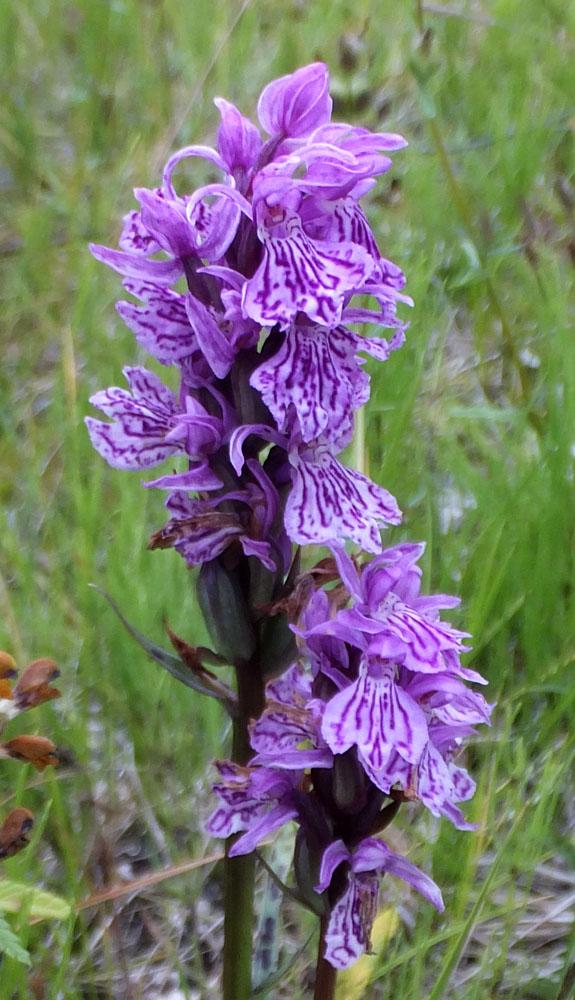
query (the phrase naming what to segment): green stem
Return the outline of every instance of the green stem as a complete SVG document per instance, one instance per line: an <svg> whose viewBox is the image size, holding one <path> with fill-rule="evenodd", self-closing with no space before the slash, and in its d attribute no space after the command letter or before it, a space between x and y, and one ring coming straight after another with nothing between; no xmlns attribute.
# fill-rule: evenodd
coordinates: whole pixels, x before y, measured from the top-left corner
<svg viewBox="0 0 575 1000"><path fill-rule="evenodd" d="M337 970L324 958L325 944L325 935L329 919L329 915L321 917L320 934L318 949L318 953L314 994L314 1000L333 1000L335 993Z"/></svg>
<svg viewBox="0 0 575 1000"><path fill-rule="evenodd" d="M251 996L251 967L253 939L253 905L255 870L255 858L253 854L229 858L226 853L225 868L225 899L223 966L223 985L222 994L223 1000L248 1000ZM235 838L230 838L229 847Z"/></svg>
<svg viewBox="0 0 575 1000"><path fill-rule="evenodd" d="M222 991L222 1000L250 1000L252 993L251 980L255 870L256 857L254 853L230 858L227 853L238 836L233 836L227 841L225 865L223 974ZM236 664L239 712L233 726L232 760L244 766L252 754L249 739L249 721L260 716L263 706L263 686L255 658L251 661Z"/></svg>

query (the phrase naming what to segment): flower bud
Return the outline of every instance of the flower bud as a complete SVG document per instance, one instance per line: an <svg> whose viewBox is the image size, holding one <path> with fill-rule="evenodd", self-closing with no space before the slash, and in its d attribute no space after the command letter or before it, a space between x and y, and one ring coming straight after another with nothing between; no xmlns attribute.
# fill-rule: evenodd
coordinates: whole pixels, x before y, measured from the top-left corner
<svg viewBox="0 0 575 1000"><path fill-rule="evenodd" d="M262 626L261 635L259 664L262 677L265 681L278 677L298 658L298 652L293 632L289 628L287 616L283 613L266 618Z"/></svg>
<svg viewBox="0 0 575 1000"><path fill-rule="evenodd" d="M216 651L230 663L250 659L255 651L256 645L256 638L245 594L235 571L228 571L216 559L202 565L197 582L197 593L201 611Z"/></svg>

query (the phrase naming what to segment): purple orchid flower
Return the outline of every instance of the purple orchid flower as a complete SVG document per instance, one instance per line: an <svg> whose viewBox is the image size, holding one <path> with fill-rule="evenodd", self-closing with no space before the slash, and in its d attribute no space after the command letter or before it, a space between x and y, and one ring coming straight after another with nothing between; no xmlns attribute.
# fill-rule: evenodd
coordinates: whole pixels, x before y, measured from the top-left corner
<svg viewBox="0 0 575 1000"><path fill-rule="evenodd" d="M221 779L212 788L221 802L206 824L207 831L216 837L227 837L239 832L246 831L234 844L231 850L232 856L251 852L260 841L297 815L297 807L291 800L291 793L301 776L295 772L285 772L265 767L251 768L241 767L228 761L215 762Z"/></svg>
<svg viewBox="0 0 575 1000"><path fill-rule="evenodd" d="M224 427L218 418L210 416L201 404L191 396L187 396L183 407L179 405L173 393L163 385L155 374L140 367L125 367L124 372L132 392L116 387L93 395L89 402L115 421L110 424L88 417L86 421L93 445L113 467L123 469L145 469L156 465L171 455L182 452L193 459L206 455L220 447Z"/></svg>
<svg viewBox="0 0 575 1000"><path fill-rule="evenodd" d="M322 892L329 888L336 869L345 862L349 867L346 889L332 908L325 940L325 958L336 968L341 970L349 966L362 954L371 950L370 932L377 912L377 902L382 874L389 873L409 883L441 912L444 908L441 892L435 883L408 860L392 852L384 841L368 838L359 843L352 854L341 840L331 843L323 855L319 882L315 890Z"/></svg>
<svg viewBox="0 0 575 1000"><path fill-rule="evenodd" d="M93 446L114 468L142 470L178 456L183 465L143 485L167 490L168 523L152 536L150 548L174 548L190 566L199 566L198 595L215 648L211 661L232 663L238 675L237 713L252 746L239 762L218 761L217 806L206 827L216 837L236 837L228 856L248 853L288 821L298 825L293 868L301 899L328 918L324 959L340 970L368 949L382 874L403 878L441 911L441 893L430 878L375 837L390 823L402 801L414 801L463 830L474 828L458 806L472 797L476 785L458 759L464 741L490 719L492 706L465 682L486 683L480 674L460 664L468 635L440 618L459 601L448 595L420 595L422 546L405 543L382 550L381 529L402 522L396 499L384 488L339 460L353 436L356 411L368 401L370 386L364 356L385 362L403 344L407 327L397 310L411 304L402 270L383 255L360 202L391 165L390 154L406 145L403 137L333 121L327 66L315 62L267 85L258 102L259 128L223 97L214 101L221 117L215 146L189 145L169 156L158 188L134 190L139 207L125 215L118 249L92 245L93 256L121 274L127 295L116 307L141 347L180 378L176 393L145 367L125 368L130 391L113 386L90 399L110 420L86 419ZM219 173L216 182L187 191L177 174L199 157ZM294 545L327 545L334 555L302 575ZM359 569L342 547L346 539L374 557ZM390 338L362 336L349 327L364 322L392 331ZM258 697L241 703L251 684Z"/></svg>
<svg viewBox="0 0 575 1000"><path fill-rule="evenodd" d="M285 510L285 525L288 536L298 544L335 544L339 539L349 538L371 553L381 551L380 526L401 523L401 513L393 496L359 472L347 468L336 460L334 447L324 439L309 445L301 441L298 433L288 442L277 432L263 425L246 425L233 432L230 442L230 456L235 469L239 475L244 464L243 443L249 435L258 435L265 441L271 441L288 452L292 478L292 488L287 498Z"/></svg>

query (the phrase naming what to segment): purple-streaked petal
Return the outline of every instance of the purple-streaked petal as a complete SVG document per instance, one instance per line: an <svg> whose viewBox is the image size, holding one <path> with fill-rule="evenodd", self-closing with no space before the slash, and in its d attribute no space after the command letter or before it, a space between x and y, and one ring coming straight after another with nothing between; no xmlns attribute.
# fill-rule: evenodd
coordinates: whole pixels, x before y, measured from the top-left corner
<svg viewBox="0 0 575 1000"><path fill-rule="evenodd" d="M454 790L454 801L466 801L473 797L476 789L476 782L471 778L466 769L457 767L452 764L449 767Z"/></svg>
<svg viewBox="0 0 575 1000"><path fill-rule="evenodd" d="M267 807L266 803L252 801L245 803L241 810L225 804L219 805L211 815L206 823L206 831L213 836L226 838L245 829L258 820Z"/></svg>
<svg viewBox="0 0 575 1000"><path fill-rule="evenodd" d="M126 277L161 285L172 285L176 283L183 273L183 268L180 262L175 260L149 260L136 254L127 253L116 251L101 245L89 244L90 251L95 258Z"/></svg>
<svg viewBox="0 0 575 1000"><path fill-rule="evenodd" d="M112 467L122 469L145 469L154 466L181 449L181 445L168 440L168 435L179 419L179 408L174 395L155 374L139 367L125 367L124 373L129 383L130 391L115 387L96 393L89 401L115 422L108 424L90 417L85 418L93 445Z"/></svg>
<svg viewBox="0 0 575 1000"><path fill-rule="evenodd" d="M291 216L285 223L286 236L270 236L262 229L260 234L264 241L264 253L262 261L254 276L246 282L243 291L243 308L245 314L264 326L288 325L300 311L319 324L331 328L339 324L345 299L364 283L372 271L373 263L366 251L354 244L335 245L331 243L313 242L304 234L298 216Z"/></svg>
<svg viewBox="0 0 575 1000"><path fill-rule="evenodd" d="M184 297L169 288L148 285L146 304L142 306L126 301L121 301L116 304L117 310L128 327L135 334L137 342L154 357L164 364L170 364L192 353L197 347L196 339L185 309ZM129 282L124 282L130 292Z"/></svg>
<svg viewBox="0 0 575 1000"><path fill-rule="evenodd" d="M462 634L453 629L449 624L430 620L419 615L408 606L397 602L386 619L386 627L405 643L406 655L403 663L409 670L425 672L441 672L445 670L445 663L442 653L446 648L459 652L469 648L462 645L461 638Z"/></svg>
<svg viewBox="0 0 575 1000"><path fill-rule="evenodd" d="M132 211L124 216L123 220L124 226L118 243L121 250L131 254L136 254L145 256L149 256L159 252L162 248L143 223L140 211Z"/></svg>
<svg viewBox="0 0 575 1000"><path fill-rule="evenodd" d="M143 470L157 465L178 451L178 447L167 444L162 437L158 437L155 426L147 427L145 421L141 417L125 418L120 422L110 424L86 416L85 421L93 447L114 468L126 470Z"/></svg>
<svg viewBox="0 0 575 1000"><path fill-rule="evenodd" d="M384 664L378 665L371 663L369 672L364 666L358 679L333 697L327 704L322 721L322 735L333 753L342 753L355 745L374 773L385 767L392 752L396 752L410 763L417 763L428 740L428 729L424 713L417 704L395 681L393 668Z"/></svg>
<svg viewBox="0 0 575 1000"><path fill-rule="evenodd" d="M250 744L255 751L260 754L274 754L280 751L294 750L302 743L308 741L316 748L318 741L318 735L314 718L305 708L287 705L272 705L266 709L260 718L250 726Z"/></svg>
<svg viewBox="0 0 575 1000"><path fill-rule="evenodd" d="M323 435L337 446L342 447L347 444L353 431L353 412L365 402L369 392L369 378L361 369L356 357L356 343L354 334L340 327L329 330L319 327L291 326L278 352L254 372L250 380L252 386L260 391L280 430L286 430L291 407L295 409L303 440L309 442Z"/></svg>
<svg viewBox="0 0 575 1000"><path fill-rule="evenodd" d="M475 824L469 824L459 809L455 806L456 802L468 799L474 794L475 784L466 771L447 764L432 742L429 742L417 768L416 792L419 799L435 816L445 815L458 829L475 829Z"/></svg>
<svg viewBox="0 0 575 1000"><path fill-rule="evenodd" d="M325 948L324 957L335 969L342 970L354 963L362 954L371 949L371 930L377 911L377 904L380 882L380 876L373 874L356 875L349 876L347 889L339 900L333 906L325 936Z"/></svg>
<svg viewBox="0 0 575 1000"><path fill-rule="evenodd" d="M419 761L417 772L417 796L423 803L435 816L439 816L444 802L452 798L453 786L448 766L439 752L429 741Z"/></svg>
<svg viewBox="0 0 575 1000"><path fill-rule="evenodd" d="M288 803L280 803L268 812L258 821L242 836L236 841L229 851L230 857L251 853L264 837L268 836L287 822L297 817L298 811L296 807Z"/></svg>
<svg viewBox="0 0 575 1000"><path fill-rule="evenodd" d="M388 794L393 787L397 786L401 789L408 789L411 784L414 767L398 754L393 751L383 768L374 769L368 759L359 750L358 758L368 777L378 789Z"/></svg>
<svg viewBox="0 0 575 1000"><path fill-rule="evenodd" d="M270 805L290 793L293 783L292 776L273 770L262 768L246 768L228 761L217 761L216 766L221 779L213 785L213 790L222 803L209 818L206 829L215 836L226 837L245 829L249 829L263 817L265 822L267 811Z"/></svg>
<svg viewBox="0 0 575 1000"><path fill-rule="evenodd" d="M266 697L270 700L287 705L294 705L303 709L311 697L312 689L312 679L308 670L306 670L301 662L297 662L278 678L266 685Z"/></svg>
<svg viewBox="0 0 575 1000"><path fill-rule="evenodd" d="M286 529L291 539L299 544L327 544L349 538L369 552L376 553L381 550L379 527L388 524L398 524L401 520L401 514L394 498L384 488L377 485L360 473L342 466L334 456L329 446L319 444L308 457L295 451L290 452L290 461L293 467L293 487L288 497L285 514Z"/></svg>
<svg viewBox="0 0 575 1000"><path fill-rule="evenodd" d="M395 290L400 290L406 285L405 276L399 267L392 262L382 257L365 213L355 200L348 197L329 204L322 203L322 214L305 229L312 237L339 242L352 242L364 248L370 255L374 262L374 268L369 280L386 285Z"/></svg>

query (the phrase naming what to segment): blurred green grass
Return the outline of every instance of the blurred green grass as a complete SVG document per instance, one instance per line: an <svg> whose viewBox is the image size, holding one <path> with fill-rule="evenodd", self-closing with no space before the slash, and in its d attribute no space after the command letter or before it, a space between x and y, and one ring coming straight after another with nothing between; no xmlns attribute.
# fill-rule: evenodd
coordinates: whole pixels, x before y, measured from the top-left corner
<svg viewBox="0 0 575 1000"><path fill-rule="evenodd" d="M161 643L165 622L190 640L202 641L191 578L174 553L146 552L147 538L163 519L162 496L141 489L138 475L112 471L91 451L82 422L92 391L119 382L122 365L144 359L112 308L121 286L86 250L87 241L114 243L134 185L155 185L164 157L180 144L212 141L218 124L211 97L223 94L249 114L264 83L315 58L330 64L338 118L405 134L410 143L371 197L370 213L383 251L404 268L415 304L406 346L384 366L372 366L372 398L355 454L369 473L397 495L406 519L388 538L425 539L427 585L463 596L457 621L474 633L474 650L467 661L489 677L496 725L467 752L479 789L470 810L480 832L468 835L408 814L398 819L416 860L431 865L449 904L441 921L419 906L413 929L398 934L376 966L370 996L427 997L438 980L442 996L472 1000L487 997L569 999L575 967L572 901L559 928L552 910L573 889L574 833L575 602L574 473L575 451L575 7L558 0L384 4L370 0L196 1L10 0L0 7L4 96L0 114L2 365L0 373L0 643L23 663L45 654L61 663L63 699L34 713L34 724L70 753L71 766L39 780L11 760L3 766L0 800L51 808L41 844L4 863L6 873L78 900L105 884L213 851L201 828L209 807L209 760L226 752L221 712L180 689L134 646L90 581L108 589L133 623ZM5 959L0 972L5 998L160 997L167 983L182 996L211 997L217 972L217 872L200 899L206 871L168 881L130 900L87 910L69 924L29 928L33 973ZM465 922L494 863L497 869L471 934ZM305 959L281 996L305 996ZM460 960L444 987L439 979L451 953Z"/></svg>

